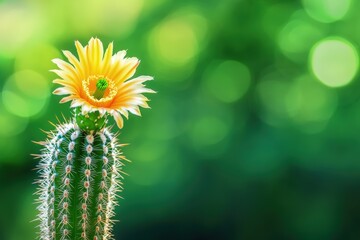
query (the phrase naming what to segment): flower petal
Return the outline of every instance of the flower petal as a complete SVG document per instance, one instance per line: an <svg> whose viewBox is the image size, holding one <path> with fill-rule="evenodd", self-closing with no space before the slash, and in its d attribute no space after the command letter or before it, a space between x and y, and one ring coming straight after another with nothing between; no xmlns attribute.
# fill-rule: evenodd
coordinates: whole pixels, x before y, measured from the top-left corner
<svg viewBox="0 0 360 240"><path fill-rule="evenodd" d="M128 58L130 59L126 59L124 65L120 68L111 76L110 77L114 80L116 85L118 85L130 78L135 74L137 66L141 63L140 62L137 58Z"/></svg>
<svg viewBox="0 0 360 240"><path fill-rule="evenodd" d="M74 92L79 92L80 90L80 86L75 83L72 81L60 79L57 79L53 80L53 83L59 84L65 87L70 87L76 91Z"/></svg>
<svg viewBox="0 0 360 240"><path fill-rule="evenodd" d="M66 97L65 97L60 100L60 103L65 103L74 99L75 98L71 95Z"/></svg>
<svg viewBox="0 0 360 240"><path fill-rule="evenodd" d="M121 109L117 109L117 111L127 118L127 120L129 115L127 110L120 108Z"/></svg>
<svg viewBox="0 0 360 240"><path fill-rule="evenodd" d="M83 100L75 99L74 99L71 104L70 107L73 108L81 106L85 103L84 102Z"/></svg>
<svg viewBox="0 0 360 240"><path fill-rule="evenodd" d="M52 69L54 70L50 70L50 71L55 73L56 74L61 78L65 80L77 82L78 81L75 77L71 75L72 74L65 71L57 69Z"/></svg>
<svg viewBox="0 0 360 240"><path fill-rule="evenodd" d="M75 69L79 72L80 78L84 78L85 74L86 74L84 68L80 63L80 62L70 51L64 50L63 53L67 58L71 64L75 67Z"/></svg>
<svg viewBox="0 0 360 240"><path fill-rule="evenodd" d="M75 69L72 65L58 58L56 58L51 61L56 64L61 70L71 73L74 78L78 77L78 74Z"/></svg>
<svg viewBox="0 0 360 240"><path fill-rule="evenodd" d="M105 53L102 63L101 67L101 71L102 73L106 73L110 67L111 61L113 50L113 43L111 42L108 46Z"/></svg>
<svg viewBox="0 0 360 240"><path fill-rule="evenodd" d="M133 114L139 116L141 116L141 113L138 107L136 106L135 106L132 108L127 109Z"/></svg>
<svg viewBox="0 0 360 240"><path fill-rule="evenodd" d="M86 49L87 47L84 48L79 41L75 41L75 44L79 58L80 65L79 69L83 69L84 75L84 76L88 76L89 71L88 68L88 62L86 54Z"/></svg>
<svg viewBox="0 0 360 240"><path fill-rule="evenodd" d="M73 91L68 87L62 87L55 89L53 92L53 94L58 95L60 95L73 94Z"/></svg>
<svg viewBox="0 0 360 240"><path fill-rule="evenodd" d="M103 46L101 42L98 38L91 38L88 45L87 52L87 56L89 67L89 74L90 74L94 75L99 74L101 61L102 61L103 53Z"/></svg>
<svg viewBox="0 0 360 240"><path fill-rule="evenodd" d="M149 76L140 76L131 80L125 81L122 85L121 90L120 88L119 94L124 95L126 92L131 91L132 93L132 89L139 88L139 87L143 87L142 83L149 80L153 80L153 77ZM147 92L150 92L155 93L155 91L148 89L151 90ZM143 88L144 90L146 89L144 88Z"/></svg>
<svg viewBox="0 0 360 240"><path fill-rule="evenodd" d="M120 129L123 127L123 120L121 116L118 112L114 111L112 114L117 125Z"/></svg>

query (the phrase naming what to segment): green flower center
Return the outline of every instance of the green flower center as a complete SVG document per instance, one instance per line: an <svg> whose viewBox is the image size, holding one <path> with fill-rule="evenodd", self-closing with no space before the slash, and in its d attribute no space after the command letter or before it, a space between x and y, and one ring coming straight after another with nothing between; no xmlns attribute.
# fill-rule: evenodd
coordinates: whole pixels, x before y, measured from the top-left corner
<svg viewBox="0 0 360 240"><path fill-rule="evenodd" d="M105 91L108 87L109 84L108 83L106 79L104 78L100 78L96 83L96 89L93 95L93 97L99 100L104 96Z"/></svg>

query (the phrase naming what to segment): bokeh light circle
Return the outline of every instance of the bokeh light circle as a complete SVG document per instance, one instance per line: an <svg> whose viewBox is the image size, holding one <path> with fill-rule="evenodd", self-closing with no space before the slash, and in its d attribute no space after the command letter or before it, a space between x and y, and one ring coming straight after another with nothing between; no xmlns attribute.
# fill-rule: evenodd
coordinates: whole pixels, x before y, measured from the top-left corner
<svg viewBox="0 0 360 240"><path fill-rule="evenodd" d="M3 106L0 106L0 137L5 137L14 136L19 134L23 132L26 128L28 124L28 119L16 116L16 115L10 113L3 108Z"/></svg>
<svg viewBox="0 0 360 240"><path fill-rule="evenodd" d="M313 44L320 40L324 36L324 32L321 26L308 16L302 9L292 15L291 20L285 25L281 31L278 36L278 43L281 50L286 56L292 60L297 61L302 61L306 60L309 50Z"/></svg>
<svg viewBox="0 0 360 240"><path fill-rule="evenodd" d="M286 107L289 115L295 123L299 123L320 122L324 122L328 121L335 111L337 106L337 96L334 90L327 88L316 81L312 78L306 75L300 77L295 80L288 92L286 96Z"/></svg>
<svg viewBox="0 0 360 240"><path fill-rule="evenodd" d="M236 124L235 121L235 117L231 109L231 105L217 101L204 93L203 91L194 98L188 100L188 104L191 104L191 108L188 113L191 117L186 122L186 133L189 139L187 143L189 148L195 150L198 154L207 158L208 159L213 159L214 157L223 155L228 150L230 143L233 129L237 129L238 138L246 125L246 115L241 110L237 112Z"/></svg>
<svg viewBox="0 0 360 240"><path fill-rule="evenodd" d="M315 80L313 76L306 75L296 76L279 74L278 72L273 72L263 77L256 87L260 107L259 116L264 122L272 126L279 127L295 127L304 132L310 134L322 131L326 126L331 117L334 115L338 105L338 97L335 90L327 87Z"/></svg>
<svg viewBox="0 0 360 240"><path fill-rule="evenodd" d="M49 81L44 78L43 76L36 72L28 70L24 70L16 73L9 77L6 82L4 87L2 97L3 103L6 109L10 112L18 116L26 118L34 116L37 114L45 107L49 97L50 93Z"/></svg>
<svg viewBox="0 0 360 240"><path fill-rule="evenodd" d="M146 186L153 186L161 184L162 180L170 173L175 176L180 177L182 169L179 162L178 154L169 145L162 141L153 140L153 142L149 143L144 142L139 144L137 148L133 153L128 153L133 157L131 158L137 159L137 163L133 166L136 168L136 174L132 174L132 181L139 185ZM168 161L169 158L172 161Z"/></svg>
<svg viewBox="0 0 360 240"><path fill-rule="evenodd" d="M214 145L218 143L222 140L229 134L230 130L230 126L222 119L218 118L214 116L203 116L197 120L191 130L191 136L194 143L194 145L206 146L209 145Z"/></svg>
<svg viewBox="0 0 360 240"><path fill-rule="evenodd" d="M20 4L14 3L7 3L1 2L0 7L0 32L2 33L0 39L0 55L8 57L13 57L13 55L20 51L24 44L32 41L39 35L40 31L40 27L41 23L40 16L31 11L26 7Z"/></svg>
<svg viewBox="0 0 360 240"><path fill-rule="evenodd" d="M125 38L135 29L137 20L139 19L144 4L144 0L121 1L113 0L106 1L106 4L101 4L97 1L80 0L70 4L64 13L63 17L69 18L69 20L72 24L66 26L66 32L70 31L78 36L81 35L88 36L89 32L93 33L94 32L109 35L114 35L118 38ZM86 14L79 14L79 9L83 9L86 8Z"/></svg>
<svg viewBox="0 0 360 240"><path fill-rule="evenodd" d="M149 34L147 44L149 55L152 60L150 63L159 74L158 80L167 80L164 82L179 82L189 78L190 74L195 70L198 59L199 52L206 46L207 24L206 18L200 14L198 10L190 8L183 8L171 14L159 23Z"/></svg>
<svg viewBox="0 0 360 240"><path fill-rule="evenodd" d="M330 87L340 87L348 84L352 81L356 74L358 70L359 64L359 57L356 49L351 43L344 39L337 37L331 37L323 40L314 45L311 51L310 58L310 62L311 68L315 76L324 84Z"/></svg>
<svg viewBox="0 0 360 240"><path fill-rule="evenodd" d="M193 28L188 24L180 19L174 19L176 18L163 22L159 27L155 28L150 37L150 48L154 48L159 56L160 57L171 65L183 65L190 61L197 53L199 47L195 32Z"/></svg>
<svg viewBox="0 0 360 240"><path fill-rule="evenodd" d="M56 68L56 66L51 60L61 55L61 52L52 45L44 43L37 43L35 44L29 44L16 54L15 59L14 66L15 72L30 69L39 73L46 74L46 76L52 77L53 73L48 70ZM36 61L34 61L34 56L36 56Z"/></svg>
<svg viewBox="0 0 360 240"><path fill-rule="evenodd" d="M316 20L322 22L326 23L330 23L341 19L346 15L350 8L352 0L303 0L303 4L305 9L310 16Z"/></svg>
<svg viewBox="0 0 360 240"><path fill-rule="evenodd" d="M247 91L251 83L251 76L248 67L240 62L235 61L231 60L229 60L219 63L214 63L210 65L204 75L204 79L205 89L211 94L219 100L223 102L228 103L234 102L240 99Z"/></svg>

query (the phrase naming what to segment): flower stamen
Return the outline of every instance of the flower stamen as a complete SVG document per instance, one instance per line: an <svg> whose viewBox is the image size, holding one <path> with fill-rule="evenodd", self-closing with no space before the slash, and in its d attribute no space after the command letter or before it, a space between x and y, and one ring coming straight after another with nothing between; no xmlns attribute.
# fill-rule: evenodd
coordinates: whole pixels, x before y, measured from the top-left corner
<svg viewBox="0 0 360 240"><path fill-rule="evenodd" d="M96 85L96 89L93 95L93 97L99 100L104 96L105 91L107 88L109 84L108 83L106 79L105 78L101 78L97 81Z"/></svg>

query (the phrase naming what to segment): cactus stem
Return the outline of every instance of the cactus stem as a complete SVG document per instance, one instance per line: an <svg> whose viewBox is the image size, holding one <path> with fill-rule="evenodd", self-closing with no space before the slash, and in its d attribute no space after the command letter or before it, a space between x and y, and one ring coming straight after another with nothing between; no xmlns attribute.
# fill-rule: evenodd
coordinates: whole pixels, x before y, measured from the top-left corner
<svg viewBox="0 0 360 240"><path fill-rule="evenodd" d="M79 240L96 239L108 240L113 238L111 232L113 223L111 219L114 215L114 207L116 203L117 193L122 190L119 179L121 178L122 158L116 138L105 127L99 131L82 131L75 123L69 123L57 125L56 132L49 132L49 139L42 143L43 148L38 167L40 173L38 194L39 209L40 231L40 240Z"/></svg>

